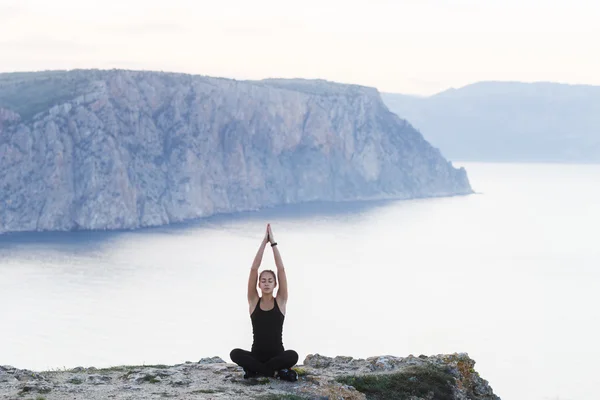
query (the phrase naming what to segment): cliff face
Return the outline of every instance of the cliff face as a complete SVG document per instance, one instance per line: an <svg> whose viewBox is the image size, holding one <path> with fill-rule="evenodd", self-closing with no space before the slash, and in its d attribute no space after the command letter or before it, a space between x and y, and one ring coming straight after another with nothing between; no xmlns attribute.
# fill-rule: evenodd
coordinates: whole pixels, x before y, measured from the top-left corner
<svg viewBox="0 0 600 400"><path fill-rule="evenodd" d="M409 357L380 356L361 359L339 356L334 358L317 355L307 355L303 365L294 367L299 376L297 382L287 382L273 378L243 379L243 369L235 364L227 364L218 357L205 358L196 363L189 362L172 366L124 366L102 369L77 367L71 370L36 372L18 369L8 366L0 366L0 399L14 399L29 395L58 400L84 399L88 400L121 399L151 399L161 397L188 399L283 399L310 400L318 399L343 400L396 399L427 400L500 400L489 385L474 369L475 362L464 353L444 355Z"/></svg>
<svg viewBox="0 0 600 400"><path fill-rule="evenodd" d="M218 213L248 210L289 203L385 198L409 198L472 193L464 169L455 169L406 122L389 111L375 89L317 81L291 80L271 80L248 82L171 73L90 70L80 71L20 74L0 74L0 232L13 231L133 228L165 224Z"/></svg>

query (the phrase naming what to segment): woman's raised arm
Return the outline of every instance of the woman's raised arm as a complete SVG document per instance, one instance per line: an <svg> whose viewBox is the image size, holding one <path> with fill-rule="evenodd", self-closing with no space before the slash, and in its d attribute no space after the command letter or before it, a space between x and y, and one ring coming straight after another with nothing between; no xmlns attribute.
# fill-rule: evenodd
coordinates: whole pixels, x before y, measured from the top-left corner
<svg viewBox="0 0 600 400"><path fill-rule="evenodd" d="M270 224L268 224L267 227L268 239L271 245L273 252L275 262L277 269L277 274L279 282L279 288L277 292L277 297L279 305L284 307L288 299L288 287L286 274L281 255L278 249Z"/></svg>
<svg viewBox="0 0 600 400"><path fill-rule="evenodd" d="M258 270L261 264L265 248L269 240L268 233L268 229L255 256L250 272L248 283L248 301L250 306L255 305L258 301L259 296L257 291L258 275Z"/></svg>

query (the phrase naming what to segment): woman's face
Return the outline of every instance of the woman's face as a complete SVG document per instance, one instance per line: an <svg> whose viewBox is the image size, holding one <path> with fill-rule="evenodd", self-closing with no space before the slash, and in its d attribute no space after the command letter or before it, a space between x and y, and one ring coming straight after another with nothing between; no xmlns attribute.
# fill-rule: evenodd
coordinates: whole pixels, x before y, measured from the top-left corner
<svg viewBox="0 0 600 400"><path fill-rule="evenodd" d="M259 287L263 293L272 293L277 284L273 275L273 274L269 273L265 273L260 276L259 283Z"/></svg>

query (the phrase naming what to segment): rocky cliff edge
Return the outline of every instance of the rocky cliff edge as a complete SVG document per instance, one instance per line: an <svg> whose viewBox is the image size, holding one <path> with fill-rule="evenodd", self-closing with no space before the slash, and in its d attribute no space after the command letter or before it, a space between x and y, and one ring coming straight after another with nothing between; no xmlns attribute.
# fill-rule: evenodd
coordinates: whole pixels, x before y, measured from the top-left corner
<svg viewBox="0 0 600 400"><path fill-rule="evenodd" d="M18 369L8 366L0 366L0 399L38 399L75 400L176 398L181 399L225 399L300 400L304 399L337 400L396 399L423 400L499 400L486 380L482 379L474 368L475 362L465 353L444 355L409 357L380 356L363 359L355 359L351 357L328 357L317 354L307 356L303 364L294 368L299 374L298 382L286 382L271 378L243 379L243 370L235 364L229 364L217 357L171 366L126 366L103 369L77 367L73 369L44 372L36 372Z"/></svg>

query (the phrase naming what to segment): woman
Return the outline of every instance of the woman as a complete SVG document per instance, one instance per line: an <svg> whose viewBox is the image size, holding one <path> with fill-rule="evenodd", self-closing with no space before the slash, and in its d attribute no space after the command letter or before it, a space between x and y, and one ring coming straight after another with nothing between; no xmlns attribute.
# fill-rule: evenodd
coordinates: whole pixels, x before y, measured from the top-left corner
<svg viewBox="0 0 600 400"><path fill-rule="evenodd" d="M298 362L298 354L292 350L284 350L282 339L283 325L288 297L287 282L284 266L276 243L269 223L265 235L251 268L248 284L248 297L249 309L253 330L253 344L250 352L242 349L235 349L230 352L230 360L243 367L245 379L257 376L277 377L282 380L297 381L297 373L290 368ZM274 272L270 270L263 270L259 277L258 272L267 242L272 246L279 282L279 287L276 298L272 294L277 285L277 278ZM257 290L257 282L262 294L260 297Z"/></svg>

